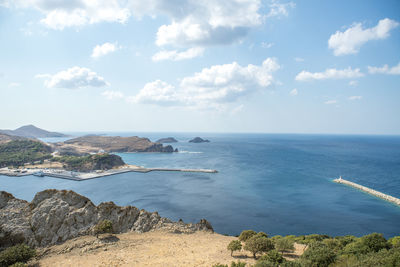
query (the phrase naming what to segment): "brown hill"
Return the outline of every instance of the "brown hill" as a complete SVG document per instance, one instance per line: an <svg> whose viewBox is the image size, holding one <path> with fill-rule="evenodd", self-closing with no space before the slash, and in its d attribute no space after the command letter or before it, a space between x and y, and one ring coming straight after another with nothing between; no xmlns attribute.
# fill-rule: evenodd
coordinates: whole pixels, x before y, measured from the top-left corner
<svg viewBox="0 0 400 267"><path fill-rule="evenodd" d="M165 146L159 143L152 142L147 138L143 138L135 136L131 137L109 136L84 136L64 141L66 142L55 144L56 148L60 153L71 154L75 153L79 154L86 153L97 152L102 149L105 152L174 152L173 147L169 145Z"/></svg>

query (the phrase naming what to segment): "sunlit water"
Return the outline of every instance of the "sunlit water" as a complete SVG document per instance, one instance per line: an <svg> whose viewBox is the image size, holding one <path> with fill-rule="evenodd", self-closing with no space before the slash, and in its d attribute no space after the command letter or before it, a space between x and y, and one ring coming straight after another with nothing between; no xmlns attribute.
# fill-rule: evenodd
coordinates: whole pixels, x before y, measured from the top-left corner
<svg viewBox="0 0 400 267"><path fill-rule="evenodd" d="M225 134L119 133L120 136L136 135L149 137L153 141L161 137L175 136L180 142L171 145L180 149L180 153L127 153L119 154L127 163L151 167L192 168L205 168L219 170L217 174L168 172L128 173L80 182L46 177L41 178L32 176L17 178L0 176L0 190L5 190L22 199L31 200L36 192L49 188L70 189L88 197L96 204L105 201L113 201L119 205L132 205L151 211L158 211L162 216L177 220L181 218L186 222L196 222L203 218L209 219L217 233L238 234L244 229L253 229L275 235L319 233L333 235L353 234L358 236L373 232L380 232L389 237L400 234L400 207L346 186L334 183L331 180L341 175L347 179L400 198L400 137L370 136L285 135L251 134ZM210 143L195 144L187 143L189 139L198 135L211 140Z"/></svg>

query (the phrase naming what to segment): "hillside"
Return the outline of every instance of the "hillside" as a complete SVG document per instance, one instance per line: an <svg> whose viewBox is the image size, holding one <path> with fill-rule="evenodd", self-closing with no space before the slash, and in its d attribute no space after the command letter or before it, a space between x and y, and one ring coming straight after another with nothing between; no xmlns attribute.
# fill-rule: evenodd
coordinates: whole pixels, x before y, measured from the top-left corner
<svg viewBox="0 0 400 267"><path fill-rule="evenodd" d="M22 140L13 140L6 143L0 144L0 167L13 166L20 166L26 163L31 163L42 160L52 158L51 154L52 150L50 146L38 141L24 139Z"/></svg>
<svg viewBox="0 0 400 267"><path fill-rule="evenodd" d="M11 141L18 140L26 140L26 138L17 136L15 136L3 133L0 133L0 144L3 144Z"/></svg>
<svg viewBox="0 0 400 267"><path fill-rule="evenodd" d="M62 143L58 143L54 144L56 149L62 154L69 154L73 155L76 154L95 153L101 150L105 152L167 152L169 153L178 151L173 149L173 147L169 145L165 146L159 143L152 142L147 138L143 138L135 136L131 137L109 136L94 136L85 136L72 139L66 141Z"/></svg>
<svg viewBox="0 0 400 267"><path fill-rule="evenodd" d="M13 130L0 130L0 133L10 135L23 137L36 138L61 137L66 137L67 135L60 133L56 132L52 132L41 129L33 125L26 125Z"/></svg>

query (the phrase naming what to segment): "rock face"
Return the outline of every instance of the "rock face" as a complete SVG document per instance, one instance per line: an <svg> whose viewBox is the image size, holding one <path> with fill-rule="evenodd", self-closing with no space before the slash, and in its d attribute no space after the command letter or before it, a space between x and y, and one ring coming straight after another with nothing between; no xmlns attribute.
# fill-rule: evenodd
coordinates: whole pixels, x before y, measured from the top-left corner
<svg viewBox="0 0 400 267"><path fill-rule="evenodd" d="M166 138L162 138L156 141L156 143L174 143L179 142L173 137L168 137Z"/></svg>
<svg viewBox="0 0 400 267"><path fill-rule="evenodd" d="M193 143L197 143L210 142L209 140L200 138L201 137L196 137L188 142Z"/></svg>
<svg viewBox="0 0 400 267"><path fill-rule="evenodd" d="M160 143L156 143L152 142L147 138L142 138L135 136L131 137L109 136L84 136L68 140L62 143L58 143L54 144L54 149L60 152L60 154L66 153L69 154L78 154L78 155L91 153L95 153L101 150L105 152L166 152L170 153L175 151L171 145L164 146Z"/></svg>
<svg viewBox="0 0 400 267"><path fill-rule="evenodd" d="M198 224L186 224L182 222L173 222L169 219L160 217L157 212L148 212L144 210L140 210L132 206L120 207L111 202L100 203L97 207L87 198L72 191L50 189L37 193L31 203L24 200L18 199L4 191L0 191L0 247L6 247L20 242L24 242L35 247L41 247L56 244L81 235L91 234L94 226L99 222L106 219L113 223L113 232L118 233L131 231L144 232L160 229L164 229L176 233L192 233L200 230L213 231L211 224L205 219L200 220Z"/></svg>

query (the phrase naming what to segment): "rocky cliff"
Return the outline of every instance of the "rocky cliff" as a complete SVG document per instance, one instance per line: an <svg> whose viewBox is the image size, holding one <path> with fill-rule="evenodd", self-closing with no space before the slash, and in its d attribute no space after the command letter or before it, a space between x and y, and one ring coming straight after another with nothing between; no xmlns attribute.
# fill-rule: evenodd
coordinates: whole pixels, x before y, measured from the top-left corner
<svg viewBox="0 0 400 267"><path fill-rule="evenodd" d="M31 203L24 200L18 199L12 195L4 191L0 191L0 246L3 247L12 245L16 243L24 242L35 247L41 247L56 244L78 236L91 234L94 226L100 221L107 219L113 223L113 232L120 233L132 231L139 232L146 232L160 229L164 229L174 233L192 233L200 230L213 231L212 227L209 222L202 218L198 224L186 224L182 222L173 222L169 219L160 217L157 212L150 212L131 206L120 207L111 202L100 203L97 207L87 198L72 191L50 189L37 193Z"/></svg>

